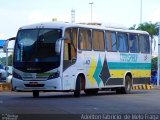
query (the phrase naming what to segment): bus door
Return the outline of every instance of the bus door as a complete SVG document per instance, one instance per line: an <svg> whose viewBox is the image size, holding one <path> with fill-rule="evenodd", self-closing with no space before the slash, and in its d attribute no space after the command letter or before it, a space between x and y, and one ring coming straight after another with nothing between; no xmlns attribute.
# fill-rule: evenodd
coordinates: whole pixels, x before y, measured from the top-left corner
<svg viewBox="0 0 160 120"><path fill-rule="evenodd" d="M67 29L66 29L65 33L65 37L66 39L64 40L63 53L63 88L66 90L75 88L74 87L74 82L76 74L76 68L75 64L77 59L77 52L76 48L77 50L76 43L77 33L77 29L75 28L69 28Z"/></svg>

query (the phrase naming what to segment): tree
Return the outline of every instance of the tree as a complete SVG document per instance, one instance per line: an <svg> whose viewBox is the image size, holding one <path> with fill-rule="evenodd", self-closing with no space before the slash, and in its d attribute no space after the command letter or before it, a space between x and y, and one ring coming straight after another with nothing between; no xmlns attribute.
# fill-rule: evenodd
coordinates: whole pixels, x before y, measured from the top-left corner
<svg viewBox="0 0 160 120"><path fill-rule="evenodd" d="M153 24L152 22L147 22L139 24L137 28L136 27L135 23L132 27L128 28L132 30L133 30L137 29L135 30L140 30L147 31L151 37L151 42L152 44L155 43L154 34L155 36L157 32L156 28L156 24L158 23Z"/></svg>
<svg viewBox="0 0 160 120"><path fill-rule="evenodd" d="M152 57L151 64L151 69L153 70L157 70L157 63L158 57L154 57L153 59Z"/></svg>
<svg viewBox="0 0 160 120"><path fill-rule="evenodd" d="M133 25L133 26L128 29L130 30L135 30L136 28L136 24Z"/></svg>
<svg viewBox="0 0 160 120"><path fill-rule="evenodd" d="M13 54L10 54L9 58L8 56L8 66L12 66L12 62Z"/></svg>
<svg viewBox="0 0 160 120"><path fill-rule="evenodd" d="M13 54L10 54L8 58L8 66L12 66L12 60ZM6 65L6 57L2 57L1 59L0 57L0 63L3 63L1 64Z"/></svg>
<svg viewBox="0 0 160 120"><path fill-rule="evenodd" d="M4 65L6 65L6 57L2 57L1 59L0 57L0 63Z"/></svg>
<svg viewBox="0 0 160 120"><path fill-rule="evenodd" d="M146 23L139 24L138 28L137 29L137 30L141 30L146 31L150 34L152 40L153 38L153 36L156 35L156 24L154 24L150 22L149 23L145 22Z"/></svg>

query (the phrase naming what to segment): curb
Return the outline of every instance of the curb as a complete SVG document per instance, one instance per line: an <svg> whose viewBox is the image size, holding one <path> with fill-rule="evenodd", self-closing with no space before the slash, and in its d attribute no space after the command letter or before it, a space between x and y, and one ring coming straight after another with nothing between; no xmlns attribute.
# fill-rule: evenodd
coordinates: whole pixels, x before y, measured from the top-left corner
<svg viewBox="0 0 160 120"><path fill-rule="evenodd" d="M160 90L160 86L153 85L152 88L153 86L152 90Z"/></svg>
<svg viewBox="0 0 160 120"><path fill-rule="evenodd" d="M134 85L136 86L132 86L132 90L150 90L154 88L152 85Z"/></svg>

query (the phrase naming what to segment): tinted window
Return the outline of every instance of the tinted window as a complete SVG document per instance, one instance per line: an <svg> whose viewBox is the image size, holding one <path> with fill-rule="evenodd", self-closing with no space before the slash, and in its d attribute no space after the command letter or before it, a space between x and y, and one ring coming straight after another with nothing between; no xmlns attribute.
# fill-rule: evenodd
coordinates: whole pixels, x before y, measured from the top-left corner
<svg viewBox="0 0 160 120"><path fill-rule="evenodd" d="M58 57L55 53L55 43L57 40L57 39L61 38L62 32L61 30L57 29L36 29L32 30L20 30L18 34L16 43L15 48L15 60L20 62L24 61L22 62L53 62L58 61L59 63L59 55Z"/></svg>
<svg viewBox="0 0 160 120"><path fill-rule="evenodd" d="M140 42L139 46L140 44L140 51L143 53L150 53L150 47L149 36L147 35L140 35L139 39L140 39L139 43Z"/></svg>
<svg viewBox="0 0 160 120"><path fill-rule="evenodd" d="M55 48L55 44L58 39L62 38L62 30L60 29L45 29L47 28L40 29L36 28L38 29L30 29L20 30L17 35L14 49L13 66L17 69L21 70L24 72L39 72L37 73L45 72L58 67L60 64L60 55L58 54L56 54Z"/></svg>
<svg viewBox="0 0 160 120"><path fill-rule="evenodd" d="M105 50L104 45L105 47L104 42L104 32L102 31L97 31L93 30L93 49L95 50L104 51Z"/></svg>
<svg viewBox="0 0 160 120"><path fill-rule="evenodd" d="M79 29L78 42L78 48L82 50L91 50L91 31L86 29Z"/></svg>
<svg viewBox="0 0 160 120"><path fill-rule="evenodd" d="M129 36L129 48L131 53L135 53L139 52L138 43L138 34L134 34L130 33Z"/></svg>
<svg viewBox="0 0 160 120"><path fill-rule="evenodd" d="M63 52L64 56L64 60L70 60L74 58L75 60L76 56L76 49L78 48L76 48L77 30L76 28L70 28L66 30L65 33L65 37L67 38L64 42L64 54Z"/></svg>
<svg viewBox="0 0 160 120"><path fill-rule="evenodd" d="M107 51L111 51L111 45L110 32L107 32L106 30L105 34L105 38L106 42L105 41L106 45L106 49Z"/></svg>
<svg viewBox="0 0 160 120"><path fill-rule="evenodd" d="M128 52L128 37L127 33L118 33L117 37L118 35L118 50L121 52Z"/></svg>

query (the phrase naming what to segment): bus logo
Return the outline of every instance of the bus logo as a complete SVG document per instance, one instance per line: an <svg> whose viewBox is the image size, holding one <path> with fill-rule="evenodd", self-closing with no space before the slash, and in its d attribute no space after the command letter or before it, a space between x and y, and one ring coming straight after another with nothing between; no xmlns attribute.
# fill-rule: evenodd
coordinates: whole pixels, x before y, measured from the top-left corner
<svg viewBox="0 0 160 120"><path fill-rule="evenodd" d="M137 62L137 54L126 54L122 53L121 55L120 53L120 61L125 62Z"/></svg>

